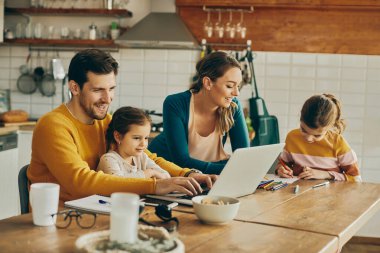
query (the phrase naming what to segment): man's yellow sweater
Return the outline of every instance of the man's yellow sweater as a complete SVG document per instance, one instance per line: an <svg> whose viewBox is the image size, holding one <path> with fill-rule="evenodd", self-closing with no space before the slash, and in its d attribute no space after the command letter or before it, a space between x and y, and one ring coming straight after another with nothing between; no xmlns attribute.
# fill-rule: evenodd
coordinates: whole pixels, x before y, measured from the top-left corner
<svg viewBox="0 0 380 253"><path fill-rule="evenodd" d="M155 179L149 178L143 179L123 178L95 171L100 158L105 152L105 132L111 119L111 115L109 115L103 120L95 120L93 124L89 125L82 123L73 117L64 104L63 104L56 109L40 118L34 130L32 144L32 156L30 165L27 174L29 179L32 183L43 182L51 182L60 184L60 202L64 201L76 199L94 194L109 195L114 192L131 192L139 194L150 194L155 193L156 182ZM171 176L182 176L189 170L180 168L176 165L147 151L147 155L161 167L169 172Z"/></svg>

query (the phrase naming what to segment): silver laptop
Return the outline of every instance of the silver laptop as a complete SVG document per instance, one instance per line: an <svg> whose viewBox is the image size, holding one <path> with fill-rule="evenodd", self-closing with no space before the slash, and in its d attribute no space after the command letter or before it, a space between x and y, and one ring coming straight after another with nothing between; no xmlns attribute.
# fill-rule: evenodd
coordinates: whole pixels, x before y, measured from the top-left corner
<svg viewBox="0 0 380 253"><path fill-rule="evenodd" d="M277 144L253 147L238 149L233 153L223 170L218 179L210 190L207 195L221 196L236 197L240 197L254 193L257 187L264 177L284 147L284 143ZM146 195L146 197L179 203L187 205L192 205L191 196L187 196L179 193L172 193L165 195Z"/></svg>

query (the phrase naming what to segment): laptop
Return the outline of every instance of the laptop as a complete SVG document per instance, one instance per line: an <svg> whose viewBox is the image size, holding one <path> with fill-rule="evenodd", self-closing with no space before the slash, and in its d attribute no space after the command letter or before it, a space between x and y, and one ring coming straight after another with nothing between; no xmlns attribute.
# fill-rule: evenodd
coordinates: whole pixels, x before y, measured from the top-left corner
<svg viewBox="0 0 380 253"><path fill-rule="evenodd" d="M240 197L254 193L257 187L273 164L284 147L284 143L276 144L238 149L233 153L224 168L218 179L214 184L212 188L208 191L207 195L235 197ZM181 193L171 193L166 195L146 195L146 197L167 201L176 202L187 205L192 205L191 198L194 196L188 196Z"/></svg>

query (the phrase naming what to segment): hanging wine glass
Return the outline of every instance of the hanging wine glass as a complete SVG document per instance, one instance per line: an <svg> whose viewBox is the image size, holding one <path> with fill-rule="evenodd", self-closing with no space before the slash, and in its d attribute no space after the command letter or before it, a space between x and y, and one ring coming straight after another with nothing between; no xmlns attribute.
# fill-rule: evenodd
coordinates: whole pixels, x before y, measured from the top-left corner
<svg viewBox="0 0 380 253"><path fill-rule="evenodd" d="M236 32L241 35L240 36L243 40L246 36L247 29L243 20L244 16L244 14L243 10L241 10L240 21L241 22L237 23L236 28Z"/></svg>
<svg viewBox="0 0 380 253"><path fill-rule="evenodd" d="M226 32L230 39L231 38L235 38L236 30L236 26L233 24L232 19L232 10L230 10L229 20L226 24L225 32Z"/></svg>
<svg viewBox="0 0 380 253"><path fill-rule="evenodd" d="M229 14L229 20L225 25L225 32L228 34L230 31L231 27L232 23L231 25L232 17L232 12L230 9Z"/></svg>
<svg viewBox="0 0 380 253"><path fill-rule="evenodd" d="M218 13L218 20L215 24L214 28L216 32L218 37L221 38L223 38L224 34L224 27L222 23L221 22L221 10L219 10Z"/></svg>
<svg viewBox="0 0 380 253"><path fill-rule="evenodd" d="M207 37L209 38L212 37L213 31L213 26L211 21L210 20L210 11L207 11L207 21L204 23L203 28Z"/></svg>

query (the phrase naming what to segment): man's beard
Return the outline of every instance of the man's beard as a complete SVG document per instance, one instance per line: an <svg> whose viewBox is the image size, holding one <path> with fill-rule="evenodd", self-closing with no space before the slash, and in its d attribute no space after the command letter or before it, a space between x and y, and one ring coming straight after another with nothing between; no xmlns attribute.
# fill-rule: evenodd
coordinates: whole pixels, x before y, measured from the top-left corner
<svg viewBox="0 0 380 253"><path fill-rule="evenodd" d="M95 110L96 105L97 106L95 103L94 107L86 107L82 100L80 100L80 104L82 108L83 108L87 115L93 119L99 120L103 120L106 116L108 111L108 106L110 105L107 105L107 109L104 114L105 115L98 115Z"/></svg>

